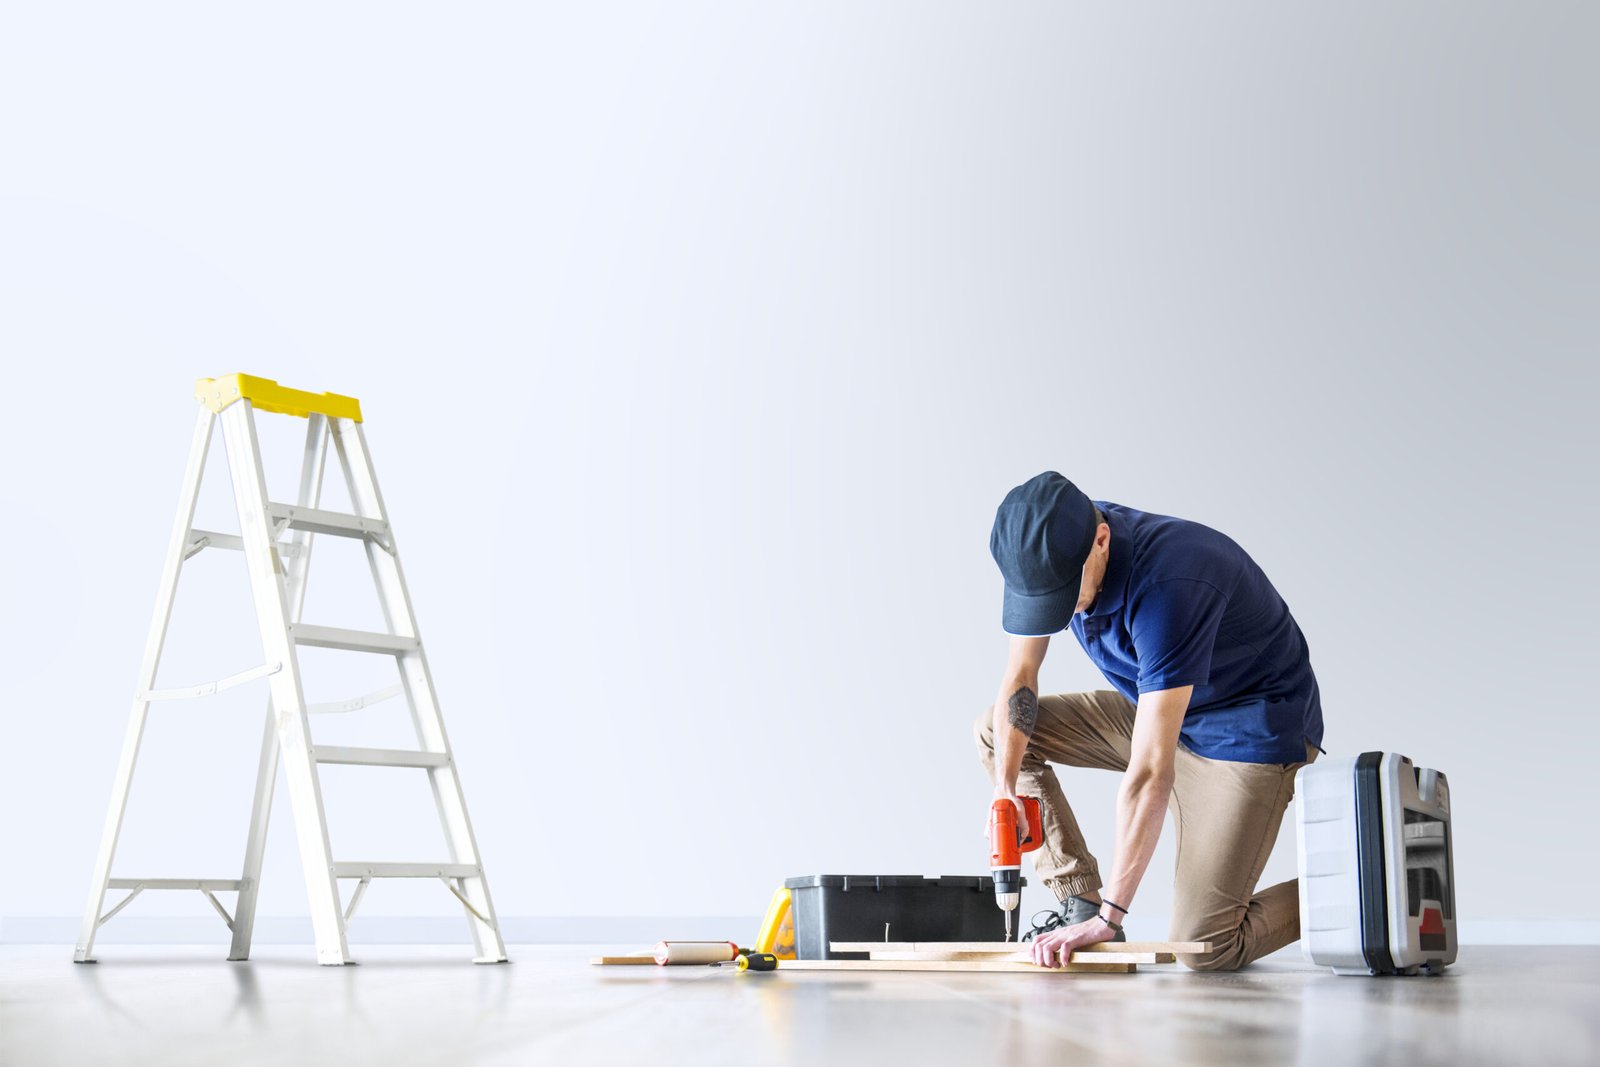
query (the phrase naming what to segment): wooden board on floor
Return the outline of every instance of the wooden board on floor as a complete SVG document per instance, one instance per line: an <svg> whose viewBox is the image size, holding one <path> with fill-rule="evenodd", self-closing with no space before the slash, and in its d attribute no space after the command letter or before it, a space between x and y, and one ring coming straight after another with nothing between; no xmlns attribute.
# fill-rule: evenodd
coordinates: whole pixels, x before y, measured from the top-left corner
<svg viewBox="0 0 1600 1067"><path fill-rule="evenodd" d="M1026 943L1013 942L844 942L830 942L830 949L835 952L885 952L908 953L927 952L942 953L965 952L1008 954L1026 950ZM1118 952L1199 953L1211 951L1212 942L1129 941L1125 942L1105 942L1080 948L1075 952Z"/></svg>
<svg viewBox="0 0 1600 1067"><path fill-rule="evenodd" d="M641 955L603 956L590 958L589 963L593 965L657 965L653 954L643 954Z"/></svg>
<svg viewBox="0 0 1600 1067"><path fill-rule="evenodd" d="M872 960L906 961L917 960L959 960L1030 963L1031 958L1028 952L993 953L983 952L918 952L914 953L882 952L874 950L869 955ZM1171 953L1145 952L1080 952L1072 953L1070 962L1089 964L1173 964L1177 958Z"/></svg>
<svg viewBox="0 0 1600 1067"><path fill-rule="evenodd" d="M838 971L914 971L1036 973L1097 973L1120 974L1134 973L1137 965L1124 963L1070 963L1066 967L1048 968L1029 963L989 960L879 960L779 960L778 972L795 970Z"/></svg>

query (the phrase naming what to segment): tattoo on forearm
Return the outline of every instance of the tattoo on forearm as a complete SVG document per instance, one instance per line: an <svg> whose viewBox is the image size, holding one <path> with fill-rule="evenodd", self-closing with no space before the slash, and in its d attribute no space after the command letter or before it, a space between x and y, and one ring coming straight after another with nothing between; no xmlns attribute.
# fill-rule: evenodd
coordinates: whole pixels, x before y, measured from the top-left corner
<svg viewBox="0 0 1600 1067"><path fill-rule="evenodd" d="M1038 708L1036 694L1031 688L1024 686L1016 691L1008 700L1009 724L1031 738L1036 725Z"/></svg>

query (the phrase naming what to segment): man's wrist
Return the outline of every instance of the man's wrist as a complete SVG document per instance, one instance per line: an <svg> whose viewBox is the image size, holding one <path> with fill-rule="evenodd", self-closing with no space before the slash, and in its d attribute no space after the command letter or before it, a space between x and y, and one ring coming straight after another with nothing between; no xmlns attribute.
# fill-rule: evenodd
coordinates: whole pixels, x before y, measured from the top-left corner
<svg viewBox="0 0 1600 1067"><path fill-rule="evenodd" d="M1108 895L1102 892L1100 901L1102 912L1111 918L1120 921L1121 917L1128 914L1129 909L1114 900Z"/></svg>

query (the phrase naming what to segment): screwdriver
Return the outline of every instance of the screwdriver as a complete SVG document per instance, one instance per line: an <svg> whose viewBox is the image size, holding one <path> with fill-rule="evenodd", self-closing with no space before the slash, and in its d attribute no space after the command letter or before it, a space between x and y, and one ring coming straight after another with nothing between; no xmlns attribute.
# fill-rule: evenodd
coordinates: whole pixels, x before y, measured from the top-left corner
<svg viewBox="0 0 1600 1067"><path fill-rule="evenodd" d="M739 971L773 971L777 969L779 961L775 955L771 953L750 951L742 953L734 960L713 964L714 967L734 967Z"/></svg>

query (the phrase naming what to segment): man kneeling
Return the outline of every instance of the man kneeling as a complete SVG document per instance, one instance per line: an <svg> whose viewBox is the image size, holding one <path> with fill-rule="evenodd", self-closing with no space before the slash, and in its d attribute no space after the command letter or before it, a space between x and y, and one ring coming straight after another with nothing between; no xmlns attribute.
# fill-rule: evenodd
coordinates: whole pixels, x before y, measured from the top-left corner
<svg viewBox="0 0 1600 1067"><path fill-rule="evenodd" d="M1015 803L1020 826L1028 819L1019 794L1039 797L1045 823L1035 861L1036 874L1062 904L1055 924L1031 942L1034 962L1058 967L1082 946L1123 938L1121 928L1156 845L1170 800L1175 816L1177 851L1172 940L1212 942L1208 953L1179 956L1192 969L1236 969L1299 939L1297 884L1292 880L1254 892L1293 792L1294 773L1316 757L1323 736L1320 700L1306 642L1283 600L1254 561L1230 538L1203 525L1088 498L1063 476L1049 471L1010 491L996 513L990 548L1005 580L1003 627L1013 637L998 699L976 723L980 753L998 796ZM1123 771L1116 812L1115 865L1104 882L1050 763ZM1113 690L1038 697L1038 673L1052 635L1068 626Z"/></svg>

